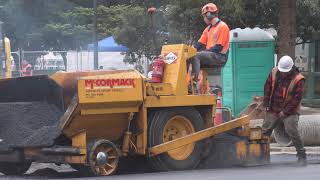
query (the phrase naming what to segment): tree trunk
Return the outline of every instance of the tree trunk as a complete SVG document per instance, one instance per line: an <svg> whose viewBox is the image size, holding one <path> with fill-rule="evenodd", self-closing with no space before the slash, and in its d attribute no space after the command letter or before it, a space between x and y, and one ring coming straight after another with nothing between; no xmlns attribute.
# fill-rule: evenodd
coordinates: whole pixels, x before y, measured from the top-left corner
<svg viewBox="0 0 320 180"><path fill-rule="evenodd" d="M246 26L244 27L248 27L253 28L256 26L257 22L255 20L256 18L255 17L257 14L257 4L258 4L257 0L246 0L245 3L245 18L246 16L245 22Z"/></svg>
<svg viewBox="0 0 320 180"><path fill-rule="evenodd" d="M279 28L278 51L278 59L282 57L284 55L288 55L292 57L293 58L295 58L295 54L296 34L296 0L280 0L279 3L280 7L279 24Z"/></svg>

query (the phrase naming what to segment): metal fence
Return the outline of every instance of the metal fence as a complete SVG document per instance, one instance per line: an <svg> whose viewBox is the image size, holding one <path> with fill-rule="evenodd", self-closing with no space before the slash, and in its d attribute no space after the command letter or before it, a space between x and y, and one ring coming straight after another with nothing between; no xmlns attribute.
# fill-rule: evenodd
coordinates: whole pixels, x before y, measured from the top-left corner
<svg viewBox="0 0 320 180"><path fill-rule="evenodd" d="M15 52L12 52L11 64L12 74L13 77L17 77L21 76L21 71L23 67L23 61L25 61L32 66L33 75L49 75L61 70L65 70L64 62L63 58L61 54L67 54L67 52L65 51L19 51Z"/></svg>
<svg viewBox="0 0 320 180"><path fill-rule="evenodd" d="M22 64L24 60L32 65L33 75L49 75L61 70L66 71L85 71L94 69L93 56L93 52L89 51L19 51L15 52L12 52L12 73L13 77L17 77L21 76ZM119 52L98 52L99 62L99 69L115 70L126 69L132 69L137 66L130 64L124 62L125 57L125 53ZM147 63L146 59L138 63ZM148 68L148 65L142 64L142 67Z"/></svg>

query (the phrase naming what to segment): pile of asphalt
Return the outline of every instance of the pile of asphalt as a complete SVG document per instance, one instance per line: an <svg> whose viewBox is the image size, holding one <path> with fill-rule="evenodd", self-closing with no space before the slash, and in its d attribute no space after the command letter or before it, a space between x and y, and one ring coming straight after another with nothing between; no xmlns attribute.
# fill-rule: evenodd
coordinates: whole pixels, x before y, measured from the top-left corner
<svg viewBox="0 0 320 180"><path fill-rule="evenodd" d="M0 103L0 140L1 138L0 147L0 151L6 151L10 148L17 147L30 147L47 146L51 146L56 138L60 135L60 131L58 127L58 122L63 113L53 104L49 104L46 102L13 102L11 103Z"/></svg>
<svg viewBox="0 0 320 180"><path fill-rule="evenodd" d="M222 133L224 134L220 134L208 139L210 142L210 150L205 159L204 158L199 166L200 170L201 169L222 168L238 166L242 164L242 162L238 160L236 150L236 143L244 139L240 137L233 135L229 133Z"/></svg>

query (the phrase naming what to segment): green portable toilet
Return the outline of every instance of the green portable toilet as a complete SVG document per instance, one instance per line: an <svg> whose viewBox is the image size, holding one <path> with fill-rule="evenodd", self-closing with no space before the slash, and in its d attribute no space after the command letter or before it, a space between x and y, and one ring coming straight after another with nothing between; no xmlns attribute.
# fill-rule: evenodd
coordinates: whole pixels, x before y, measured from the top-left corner
<svg viewBox="0 0 320 180"><path fill-rule="evenodd" d="M223 99L223 106L231 108L233 116L238 116L241 111L251 102L254 96L263 96L264 86L265 81L272 68L274 67L274 39L271 34L259 28L250 29L250 28L241 29L237 28L230 32L230 45L228 61L222 71Z"/></svg>

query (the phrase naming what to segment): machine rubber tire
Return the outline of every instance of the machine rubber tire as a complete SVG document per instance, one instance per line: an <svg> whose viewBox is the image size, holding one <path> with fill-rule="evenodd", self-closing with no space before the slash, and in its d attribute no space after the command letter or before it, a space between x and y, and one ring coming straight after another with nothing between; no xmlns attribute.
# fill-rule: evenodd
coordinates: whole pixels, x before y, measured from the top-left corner
<svg viewBox="0 0 320 180"><path fill-rule="evenodd" d="M30 167L31 166L31 162L12 163L6 163L2 162L1 164L0 162L0 172L6 175L21 175L25 173Z"/></svg>
<svg viewBox="0 0 320 180"><path fill-rule="evenodd" d="M191 123L193 127L196 132L205 129L204 121L201 116L199 112L195 109L190 107L179 107L177 108L173 108L160 110L153 112L152 116L150 116L148 124L148 147L152 147L156 145L162 144L164 140L164 133L167 122L169 122L171 118L173 118L177 116L181 116L187 119ZM191 154L184 159L180 160L175 159L170 156L168 152L160 154L156 156L148 158L154 170L159 171L182 170L189 169L193 169L197 167L200 162L202 158L203 149L206 147L204 141L199 141L194 144L193 149Z"/></svg>

